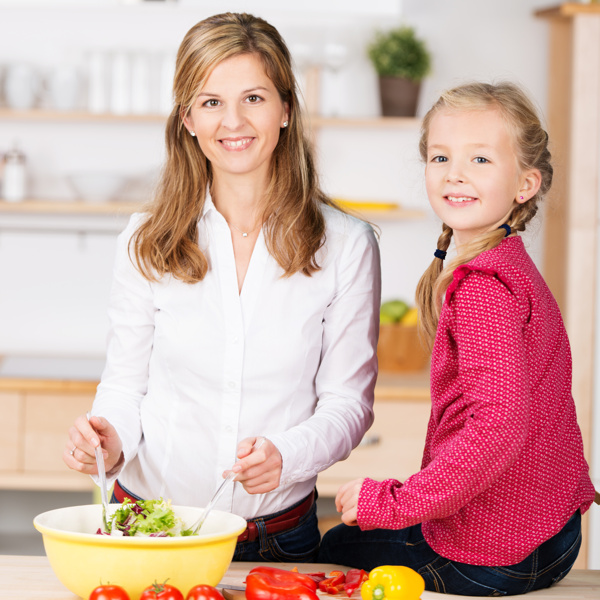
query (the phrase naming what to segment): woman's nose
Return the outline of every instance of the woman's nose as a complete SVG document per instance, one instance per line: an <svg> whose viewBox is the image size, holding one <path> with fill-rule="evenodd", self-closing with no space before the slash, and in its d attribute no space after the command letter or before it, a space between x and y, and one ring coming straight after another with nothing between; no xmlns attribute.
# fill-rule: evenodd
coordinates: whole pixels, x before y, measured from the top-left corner
<svg viewBox="0 0 600 600"><path fill-rule="evenodd" d="M223 126L230 130L236 130L240 128L244 122L243 112L239 106L231 105L227 107L224 115L222 123Z"/></svg>

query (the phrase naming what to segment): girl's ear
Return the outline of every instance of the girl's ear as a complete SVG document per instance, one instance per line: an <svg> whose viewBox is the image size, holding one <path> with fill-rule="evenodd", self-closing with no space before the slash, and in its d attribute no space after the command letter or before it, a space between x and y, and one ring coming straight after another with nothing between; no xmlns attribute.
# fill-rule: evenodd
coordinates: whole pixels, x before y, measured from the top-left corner
<svg viewBox="0 0 600 600"><path fill-rule="evenodd" d="M534 196L538 191L542 182L541 172L537 169L531 169L523 174L521 182L521 187L518 191L517 195L515 199L517 203L521 204L526 202Z"/></svg>

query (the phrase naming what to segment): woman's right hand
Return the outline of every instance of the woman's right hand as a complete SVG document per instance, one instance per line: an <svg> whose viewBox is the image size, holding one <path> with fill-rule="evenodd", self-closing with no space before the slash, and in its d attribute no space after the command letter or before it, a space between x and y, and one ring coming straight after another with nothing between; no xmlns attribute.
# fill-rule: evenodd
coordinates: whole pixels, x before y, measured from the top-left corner
<svg viewBox="0 0 600 600"><path fill-rule="evenodd" d="M94 475L98 473L95 455L95 448L100 444L102 448L106 471L108 473L123 460L122 443L115 428L103 417L91 416L88 422L87 415L80 415L69 430L69 436L63 452L63 460L68 467L82 473Z"/></svg>

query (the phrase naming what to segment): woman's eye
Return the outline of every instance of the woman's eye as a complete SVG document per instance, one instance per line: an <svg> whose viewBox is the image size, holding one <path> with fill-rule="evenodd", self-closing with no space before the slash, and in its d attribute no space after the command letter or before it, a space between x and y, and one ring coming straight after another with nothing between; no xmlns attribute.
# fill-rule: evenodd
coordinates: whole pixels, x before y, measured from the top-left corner
<svg viewBox="0 0 600 600"><path fill-rule="evenodd" d="M249 103L257 103L261 100L260 96L256 95L252 95L247 97L247 99Z"/></svg>
<svg viewBox="0 0 600 600"><path fill-rule="evenodd" d="M215 99L208 99L204 104L204 106L213 107L215 107L219 105L219 101Z"/></svg>
<svg viewBox="0 0 600 600"><path fill-rule="evenodd" d="M482 157L477 157L473 160L478 164L484 164L489 162L486 158Z"/></svg>

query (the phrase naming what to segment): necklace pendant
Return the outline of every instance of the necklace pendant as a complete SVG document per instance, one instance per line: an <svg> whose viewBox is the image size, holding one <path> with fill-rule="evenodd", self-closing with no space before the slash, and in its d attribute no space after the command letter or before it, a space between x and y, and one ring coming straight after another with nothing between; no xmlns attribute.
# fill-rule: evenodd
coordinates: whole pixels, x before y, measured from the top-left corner
<svg viewBox="0 0 600 600"><path fill-rule="evenodd" d="M246 232L242 232L242 236L245 237L249 236L248 235L248 233Z"/></svg>

